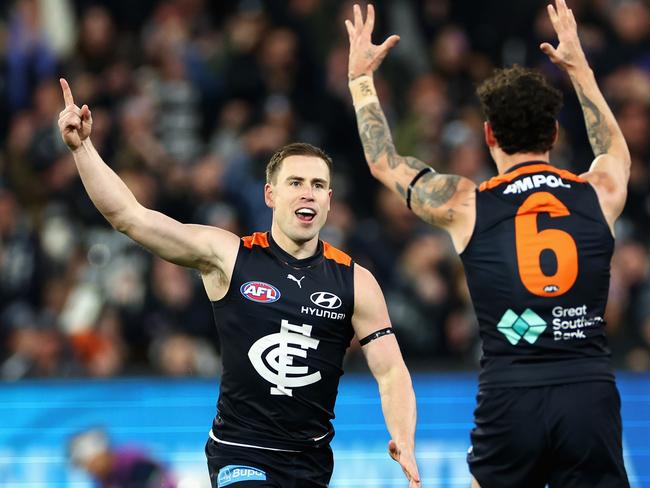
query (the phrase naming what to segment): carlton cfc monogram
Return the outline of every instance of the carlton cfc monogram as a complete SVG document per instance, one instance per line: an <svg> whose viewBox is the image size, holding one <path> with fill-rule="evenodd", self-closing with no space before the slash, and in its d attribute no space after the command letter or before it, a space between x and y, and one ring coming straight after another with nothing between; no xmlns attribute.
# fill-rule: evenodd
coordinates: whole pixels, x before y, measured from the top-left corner
<svg viewBox="0 0 650 488"><path fill-rule="evenodd" d="M321 379L321 372L316 372L308 375L308 366L293 366L294 357L307 358L307 349L317 349L320 341L311 337L312 326L307 324L299 326L282 319L280 332L265 336L256 341L249 350L248 356L256 371L267 381L276 386L270 388L270 395L282 395L293 396L292 388L300 387L315 383ZM299 347L291 347L295 344Z"/></svg>

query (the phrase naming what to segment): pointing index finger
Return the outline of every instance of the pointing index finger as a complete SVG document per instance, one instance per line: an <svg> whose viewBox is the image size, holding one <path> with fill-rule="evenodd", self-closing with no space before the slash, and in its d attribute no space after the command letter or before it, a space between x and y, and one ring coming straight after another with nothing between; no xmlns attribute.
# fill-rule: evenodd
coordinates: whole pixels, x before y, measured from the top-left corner
<svg viewBox="0 0 650 488"><path fill-rule="evenodd" d="M67 107L74 105L74 101L72 93L69 85L65 79L64 78L60 78L60 84L62 89L65 105Z"/></svg>

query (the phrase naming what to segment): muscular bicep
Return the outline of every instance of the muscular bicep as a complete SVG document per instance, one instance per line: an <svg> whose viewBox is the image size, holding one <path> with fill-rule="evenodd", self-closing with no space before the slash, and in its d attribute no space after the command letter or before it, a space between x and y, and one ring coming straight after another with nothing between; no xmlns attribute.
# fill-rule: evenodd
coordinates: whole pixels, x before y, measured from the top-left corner
<svg viewBox="0 0 650 488"><path fill-rule="evenodd" d="M127 228L121 230L131 238L161 258L176 264L197 269L203 274L225 269L236 256L239 244L239 238L230 232L215 227L191 224L183 224L159 212L141 206L136 212L136 216Z"/></svg>

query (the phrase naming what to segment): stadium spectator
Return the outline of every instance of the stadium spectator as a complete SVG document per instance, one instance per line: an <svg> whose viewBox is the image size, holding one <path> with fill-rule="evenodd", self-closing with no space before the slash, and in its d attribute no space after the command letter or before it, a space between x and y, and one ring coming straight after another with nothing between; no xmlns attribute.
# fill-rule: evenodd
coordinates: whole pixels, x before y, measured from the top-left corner
<svg viewBox="0 0 650 488"><path fill-rule="evenodd" d="M176 483L172 474L163 466L149 455L134 446L112 446L105 431L99 428L93 428L74 435L70 440L68 446L68 457L73 464L87 472L97 484L98 488L176 488Z"/></svg>

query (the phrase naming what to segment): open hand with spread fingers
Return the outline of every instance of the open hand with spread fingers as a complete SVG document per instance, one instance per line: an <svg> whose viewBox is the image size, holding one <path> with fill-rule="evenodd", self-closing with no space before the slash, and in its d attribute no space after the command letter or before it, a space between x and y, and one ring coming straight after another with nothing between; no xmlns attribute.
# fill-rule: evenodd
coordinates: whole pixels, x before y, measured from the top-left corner
<svg viewBox="0 0 650 488"><path fill-rule="evenodd" d="M390 440L388 446L389 453L392 459L399 463L405 475L409 482L409 488L421 488L421 482L415 457L412 451L407 452L402 450L394 440Z"/></svg>
<svg viewBox="0 0 650 488"><path fill-rule="evenodd" d="M346 20L345 24L349 36L350 48L348 74L350 80L363 75L371 75L378 68L390 49L394 47L400 40L399 36L395 35L391 35L380 45L373 45L371 38L375 20L375 13L373 5L369 4L367 8L367 15L364 23L361 8L357 3L353 8L354 21Z"/></svg>
<svg viewBox="0 0 650 488"><path fill-rule="evenodd" d="M73 151L79 148L84 140L88 138L91 132L92 124L92 117L91 112L88 106L84 104L81 108L75 105L72 93L69 85L65 79L61 77L60 84L62 89L65 105L64 110L60 112L58 123L63 140L68 147Z"/></svg>
<svg viewBox="0 0 650 488"><path fill-rule="evenodd" d="M556 6L549 4L547 7L549 18L558 37L559 43L555 49L550 43L541 43L540 48L550 59L555 64L567 72L573 69L580 69L589 67L579 39L577 31L577 24L572 11L567 5L565 0L556 0Z"/></svg>

